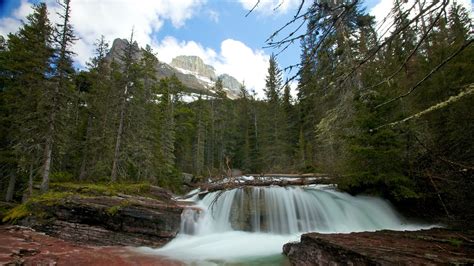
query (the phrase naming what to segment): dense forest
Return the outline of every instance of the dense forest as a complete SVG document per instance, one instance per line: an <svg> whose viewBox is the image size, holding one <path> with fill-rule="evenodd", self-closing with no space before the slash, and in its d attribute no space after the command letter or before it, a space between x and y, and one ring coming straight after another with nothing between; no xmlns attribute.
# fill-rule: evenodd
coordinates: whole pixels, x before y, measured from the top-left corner
<svg viewBox="0 0 474 266"><path fill-rule="evenodd" d="M66 181L89 182L147 182L180 191L184 173L193 174L196 180L226 176L235 168L247 173L326 173L336 178L339 188L354 193L367 193L381 195L408 209L417 210L430 206L429 213L472 222L474 179L474 116L472 107L474 102L474 52L469 11L455 3L448 8L447 1L433 1L420 8L422 16L413 16L403 3L396 1L391 32L382 33L373 17L363 10L360 1L314 2L305 13L306 32L301 39L301 56L297 78L297 97L293 98L275 54L270 59L263 100L242 86L239 99L227 99L221 80L217 80L212 94L203 94L196 101L186 102L182 98L190 91L175 77L158 80L155 73L159 56L148 46L140 49L131 35L122 50L112 54L104 37L97 41L95 54L84 70L74 70L72 44L76 39L70 20L70 1L64 0L61 24L53 25L48 18L47 5L39 3L19 31L0 38L0 158L1 192L7 201L21 201L22 196L31 194L36 183L46 192L50 182Z"/></svg>

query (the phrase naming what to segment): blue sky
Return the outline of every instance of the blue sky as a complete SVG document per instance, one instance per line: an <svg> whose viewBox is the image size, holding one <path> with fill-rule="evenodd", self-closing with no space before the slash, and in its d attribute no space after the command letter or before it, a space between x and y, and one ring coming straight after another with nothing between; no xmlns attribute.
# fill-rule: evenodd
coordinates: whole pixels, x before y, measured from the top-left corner
<svg viewBox="0 0 474 266"><path fill-rule="evenodd" d="M270 49L263 49L267 37L276 29L291 19L295 13L300 0L262 0L256 10L246 18L245 15L257 0L72 0L72 21L79 39L73 48L77 52L76 65L82 67L92 54L94 41L103 34L110 43L115 38L127 38L134 27L136 39L142 47L149 43L162 61L170 62L173 57L181 54L198 55L207 63L214 66L218 73L228 73L245 82L248 87L255 90L261 95L264 84L269 55L274 51ZM21 24L21 20L31 12L31 4L39 1L17 0L0 0L0 34L5 35L9 32L15 32ZM366 10L381 18L391 7L392 0L365 0ZM278 57L281 68L297 63L299 59L299 43L296 43ZM50 10L52 21L58 21L55 11L58 7L55 0L45 0ZM272 10L281 2L284 2L276 11ZM470 0L461 0L464 2L472 5Z"/></svg>

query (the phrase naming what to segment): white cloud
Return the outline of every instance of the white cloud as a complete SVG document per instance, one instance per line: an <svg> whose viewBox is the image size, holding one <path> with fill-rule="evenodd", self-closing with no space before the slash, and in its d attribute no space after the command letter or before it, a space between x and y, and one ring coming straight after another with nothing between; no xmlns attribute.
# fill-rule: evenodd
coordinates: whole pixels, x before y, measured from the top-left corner
<svg viewBox="0 0 474 266"><path fill-rule="evenodd" d="M244 9L250 10L258 3L257 7L253 11L264 15L279 14L284 14L293 9L298 8L302 0L260 0L260 2L257 0L238 0Z"/></svg>
<svg viewBox="0 0 474 266"><path fill-rule="evenodd" d="M24 20L28 14L32 13L32 5L25 0L22 0L20 6L20 7L13 11L13 12L12 16L8 17L1 18L0 21L0 35L5 36L12 32L16 32L18 29L22 24L22 20Z"/></svg>
<svg viewBox="0 0 474 266"><path fill-rule="evenodd" d="M217 11L209 9L207 12L208 15L210 20L216 23L220 22L219 21L220 15Z"/></svg>
<svg viewBox="0 0 474 266"><path fill-rule="evenodd" d="M30 3L26 0L21 0L21 2L20 7L15 10L13 14L15 18L24 18L32 12L32 4Z"/></svg>
<svg viewBox="0 0 474 266"><path fill-rule="evenodd" d="M193 41L178 41L173 37L167 36L159 43L154 45L158 54L158 58L166 63L170 63L173 58L179 55L195 55L201 57L205 63L213 66L216 70L217 74L227 73L233 76L240 81L244 81L248 89L254 89L259 96L263 96L263 89L265 85L265 78L267 73L269 56L259 49L255 50L252 49L240 41L229 39L222 41L220 51L217 52L212 49L203 47L202 45Z"/></svg>
<svg viewBox="0 0 474 266"><path fill-rule="evenodd" d="M197 13L199 9L207 0L156 0L142 1L138 2L134 0L107 1L101 0L76 0L71 2L71 20L78 38L80 39L73 48L78 54L76 59L81 65L85 65L85 63L92 54L93 46L94 42L102 35L110 41L118 37L125 38L129 36L133 27L135 33L134 37L137 42L143 46L152 42L152 34L160 30L165 21L169 21L177 28L183 26L185 22ZM26 0L22 0L20 7L13 11L10 18L4 18L0 20L0 34L5 35L9 32L15 32L21 25L21 19L25 18L27 14L31 13L31 5ZM50 14L50 19L55 23L59 22L59 18L56 12L60 9L56 0L46 0Z"/></svg>
<svg viewBox="0 0 474 266"><path fill-rule="evenodd" d="M226 73L231 75L241 82L244 81L247 87L256 91L258 96L263 96L263 89L265 85L265 78L267 73L269 57L261 49L253 50L241 42L231 39L226 39L221 44L221 48L219 60L213 64L219 74Z"/></svg>
<svg viewBox="0 0 474 266"><path fill-rule="evenodd" d="M170 36L166 36L160 43L155 43L153 48L155 49L158 54L159 60L169 63L171 62L173 58L179 55L190 55L199 56L205 63L210 64L216 60L217 54L214 50L209 48L205 48L200 44L193 41L183 41L179 42L176 38Z"/></svg>
<svg viewBox="0 0 474 266"><path fill-rule="evenodd" d="M222 41L220 51L216 51L210 48L204 47L199 43L192 41L179 41L169 36L159 41L152 37L154 33L158 32L165 22L169 21L176 27L180 27L198 11L207 0L167 0L141 1L139 5L133 0L108 1L98 0L74 0L71 6L71 20L78 38L72 49L77 53L76 60L83 67L93 54L94 44L100 35L104 35L106 40L110 42L115 38L128 38L133 27L135 32L134 37L141 47L150 43L158 53L159 59L169 63L176 55L195 55L200 57L208 64L214 66L218 74L227 73L244 82L249 89L255 89L258 95L262 97L269 56L259 49L253 50L240 41L229 39ZM20 7L13 11L11 17L0 19L0 34L5 34L9 32L15 32L21 25L21 20L31 13L31 5L26 0L22 0ZM60 10L56 0L46 0L50 14L50 18L53 23L59 23L60 19L56 12ZM285 0L277 12L283 12L289 10L291 4L299 2L299 0ZM278 1L262 1L260 9L272 6L272 8L278 5ZM200 10L207 13L213 21L219 20L219 14L211 10Z"/></svg>

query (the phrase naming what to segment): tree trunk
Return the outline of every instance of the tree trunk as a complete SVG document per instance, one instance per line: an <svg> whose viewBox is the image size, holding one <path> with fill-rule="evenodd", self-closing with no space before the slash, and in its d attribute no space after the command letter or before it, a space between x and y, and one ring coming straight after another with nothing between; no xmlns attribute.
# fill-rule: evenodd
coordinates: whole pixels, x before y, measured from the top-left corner
<svg viewBox="0 0 474 266"><path fill-rule="evenodd" d="M114 156L112 169L111 176L111 182L116 182L117 180L117 173L118 163L120 152L121 138L122 138L124 119L125 115L126 101L126 97L128 89L128 85L125 86L125 87L122 105L121 104L120 119L119 126L117 132L116 142Z"/></svg>
<svg viewBox="0 0 474 266"><path fill-rule="evenodd" d="M33 193L33 169L34 165L33 167L33 162L31 162L30 165L29 175L28 188L29 197L31 197Z"/></svg>
<svg viewBox="0 0 474 266"><path fill-rule="evenodd" d="M83 181L85 178L87 173L86 170L86 162L87 162L86 158L86 154L83 154L83 156L81 164L79 177L79 181Z"/></svg>
<svg viewBox="0 0 474 266"><path fill-rule="evenodd" d="M257 151L258 149L258 133L257 120L257 116L255 112L254 117L254 121L255 135L256 143L255 147Z"/></svg>
<svg viewBox="0 0 474 266"><path fill-rule="evenodd" d="M44 156L43 171L42 175L41 192L44 193L48 191L49 187L49 177L51 164L52 150L52 139L51 141L52 136L48 136L47 142L45 148Z"/></svg>
<svg viewBox="0 0 474 266"><path fill-rule="evenodd" d="M16 176L15 174L11 174L10 177L6 194L5 201L8 202L12 201L13 198L15 185L16 181Z"/></svg>
<svg viewBox="0 0 474 266"><path fill-rule="evenodd" d="M49 177L51 165L53 140L54 128L55 115L53 110L50 115L49 128L44 151L44 159L42 176L41 191L43 193L47 192L49 188Z"/></svg>
<svg viewBox="0 0 474 266"><path fill-rule="evenodd" d="M91 147L88 144L90 137L90 129L92 126L92 119L91 115L89 115L87 124L85 140L83 143L83 156L80 169L79 180L82 181L84 180L87 174L86 168L87 164L87 159L89 152L89 150L87 150Z"/></svg>

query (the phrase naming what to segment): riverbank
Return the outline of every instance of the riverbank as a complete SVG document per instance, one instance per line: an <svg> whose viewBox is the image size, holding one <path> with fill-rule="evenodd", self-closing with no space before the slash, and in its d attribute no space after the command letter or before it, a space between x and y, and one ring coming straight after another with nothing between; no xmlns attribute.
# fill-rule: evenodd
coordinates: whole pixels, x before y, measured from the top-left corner
<svg viewBox="0 0 474 266"><path fill-rule="evenodd" d="M4 225L0 227L0 265L153 265L174 266L183 265L182 263L155 255L139 252L132 248L120 246L92 246L64 240L58 238L52 237L25 227Z"/></svg>
<svg viewBox="0 0 474 266"><path fill-rule="evenodd" d="M81 184L59 183L53 184L50 192L33 197L24 203L7 212L2 221L32 228L36 230L64 240L90 245L101 245L138 246L161 247L175 237L179 230L181 213L184 208L173 200L170 193L158 187L147 185L136 185L128 184L113 186L104 186L92 184Z"/></svg>
<svg viewBox="0 0 474 266"><path fill-rule="evenodd" d="M277 265L287 262L281 253L282 249L293 265L338 264L403 264L474 263L473 250L474 233L439 229L407 232L401 231L379 231L370 233L330 234L306 233L301 238L301 242L284 244L298 239L301 232L356 232L386 229L397 230L412 230L431 227L408 223L387 202L378 198L363 196L354 197L326 185L296 186L291 183L300 181L280 178L276 180L241 180L231 183L232 188L202 194L198 189L189 194L195 201L177 200L172 194L161 188L144 184L120 184L110 185L59 183L52 184L51 191L45 194L39 194L5 214L5 221L25 226L2 226L0 232L0 263L32 264L117 265L143 264L164 265L179 265L184 262L209 262L228 265L262 264ZM267 186L259 186L266 182L277 182ZM326 180L313 179L317 183Z"/></svg>
<svg viewBox="0 0 474 266"><path fill-rule="evenodd" d="M374 232L367 232L344 234L331 234L309 233L301 235L301 241L285 244L283 248L284 253L290 260L293 265L414 265L438 265L442 264L463 265L474 265L474 232L461 232L437 228L428 230L412 231L392 231L386 230Z"/></svg>

